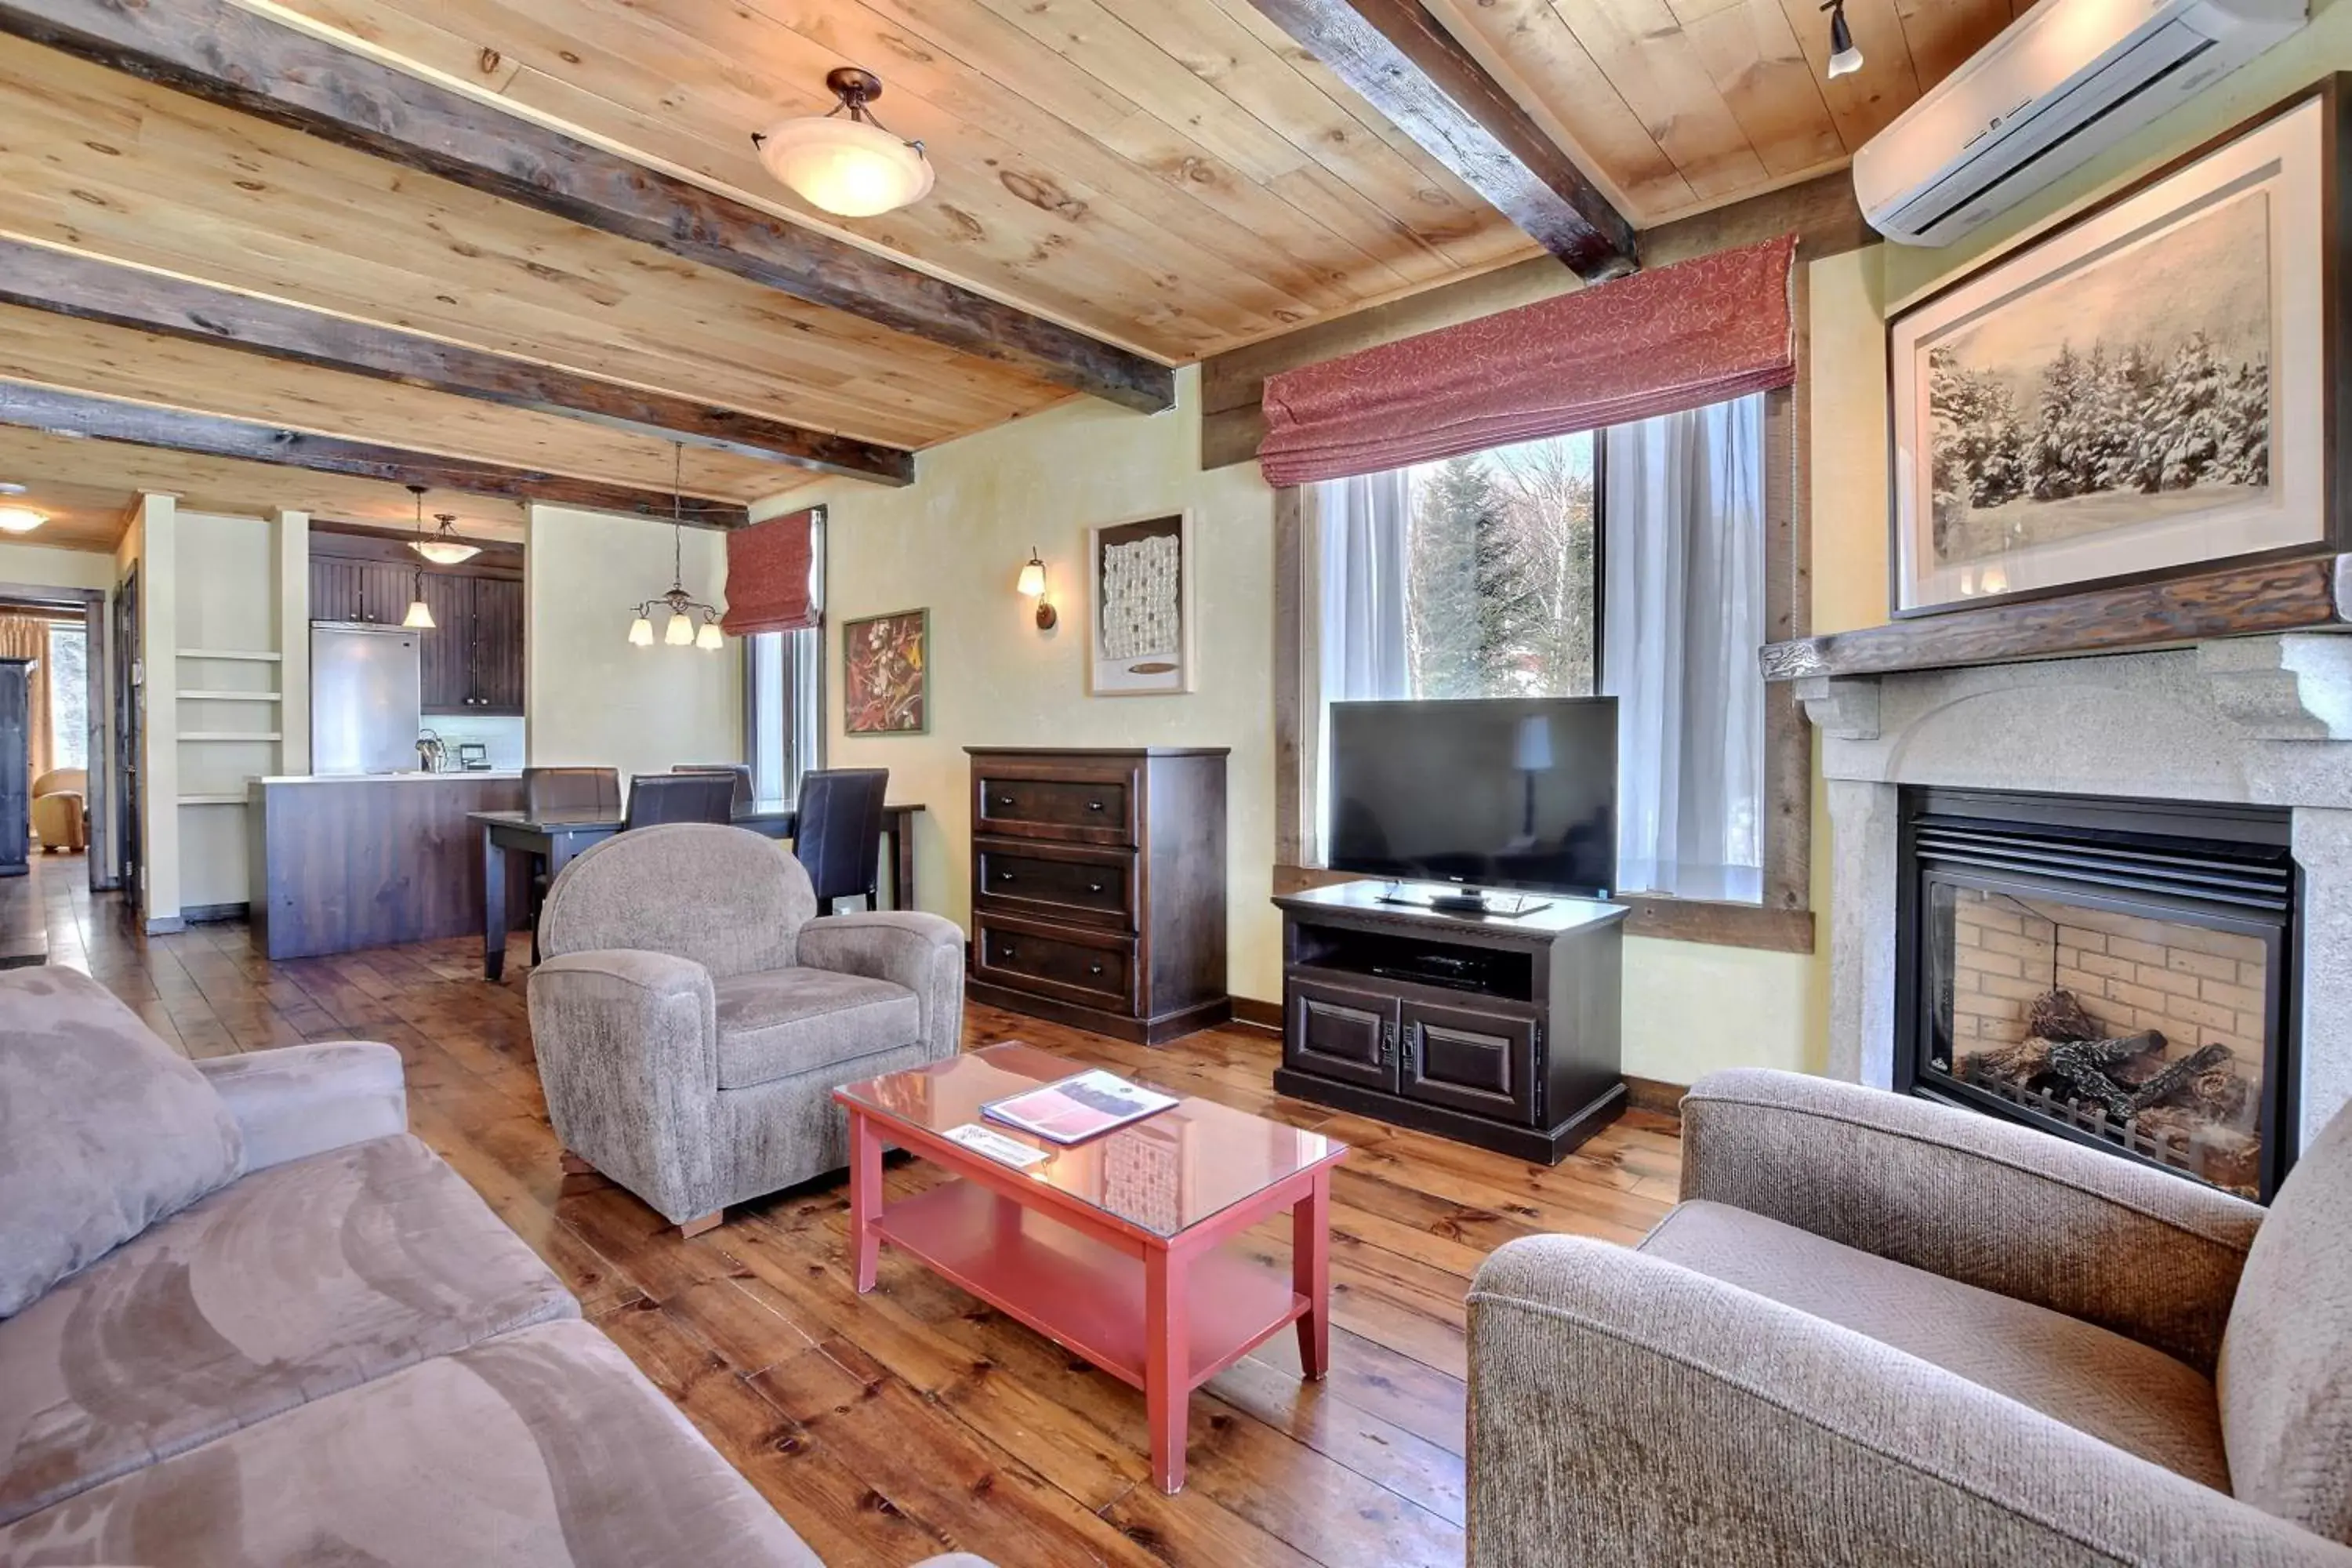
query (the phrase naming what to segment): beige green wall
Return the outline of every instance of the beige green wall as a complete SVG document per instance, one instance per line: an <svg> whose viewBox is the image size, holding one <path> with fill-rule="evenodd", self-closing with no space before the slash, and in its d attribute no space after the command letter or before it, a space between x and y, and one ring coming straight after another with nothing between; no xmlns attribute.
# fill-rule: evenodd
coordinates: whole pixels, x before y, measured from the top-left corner
<svg viewBox="0 0 2352 1568"><path fill-rule="evenodd" d="M625 639L632 605L669 587L673 577L672 531L646 521L536 505L530 509L526 554L527 749L533 765L615 765L625 774L667 771L677 763L738 760L743 755L740 643L730 639L724 650L628 646ZM683 530L684 584L698 599L724 604L724 538L707 530Z"/></svg>
<svg viewBox="0 0 2352 1568"><path fill-rule="evenodd" d="M0 584L85 589L111 590L116 579L115 559L111 552L46 546L11 540L0 540Z"/></svg>

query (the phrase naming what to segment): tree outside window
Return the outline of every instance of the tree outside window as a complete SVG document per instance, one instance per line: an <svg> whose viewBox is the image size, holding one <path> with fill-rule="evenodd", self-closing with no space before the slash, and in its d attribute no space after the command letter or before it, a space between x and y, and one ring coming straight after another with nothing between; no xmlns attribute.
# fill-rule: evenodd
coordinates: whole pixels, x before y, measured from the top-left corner
<svg viewBox="0 0 2352 1568"><path fill-rule="evenodd" d="M44 661L49 684L52 767L86 769L88 723L86 668L87 640L85 626L58 622L50 624L47 641L48 656Z"/></svg>

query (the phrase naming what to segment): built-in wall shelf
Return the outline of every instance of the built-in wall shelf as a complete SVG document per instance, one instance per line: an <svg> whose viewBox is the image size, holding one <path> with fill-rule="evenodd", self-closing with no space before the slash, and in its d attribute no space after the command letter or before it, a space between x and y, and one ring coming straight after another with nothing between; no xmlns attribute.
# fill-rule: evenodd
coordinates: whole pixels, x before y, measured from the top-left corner
<svg viewBox="0 0 2352 1568"><path fill-rule="evenodd" d="M274 691L247 691L228 689L182 689L176 694L181 700L199 700L271 703L282 700L281 695Z"/></svg>
<svg viewBox="0 0 2352 1568"><path fill-rule="evenodd" d="M177 650L177 657L185 659L196 659L278 663L282 661L282 654L273 651L184 648Z"/></svg>
<svg viewBox="0 0 2352 1568"><path fill-rule="evenodd" d="M243 805L248 803L245 792L234 793L181 795L177 798L177 805L184 806Z"/></svg>
<svg viewBox="0 0 2352 1568"><path fill-rule="evenodd" d="M279 731L186 731L180 733L177 738L182 742L275 742L283 739Z"/></svg>

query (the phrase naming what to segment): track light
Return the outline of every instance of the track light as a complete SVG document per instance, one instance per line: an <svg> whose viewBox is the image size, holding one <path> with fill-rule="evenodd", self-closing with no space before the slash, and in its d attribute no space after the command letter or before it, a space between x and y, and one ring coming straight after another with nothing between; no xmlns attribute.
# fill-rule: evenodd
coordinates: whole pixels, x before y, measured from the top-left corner
<svg viewBox="0 0 2352 1568"><path fill-rule="evenodd" d="M1843 8L1844 0L1827 0L1820 8L1831 15L1830 36L1831 53L1827 64L1827 77L1834 79L1858 71L1865 62L1863 53L1855 47Z"/></svg>

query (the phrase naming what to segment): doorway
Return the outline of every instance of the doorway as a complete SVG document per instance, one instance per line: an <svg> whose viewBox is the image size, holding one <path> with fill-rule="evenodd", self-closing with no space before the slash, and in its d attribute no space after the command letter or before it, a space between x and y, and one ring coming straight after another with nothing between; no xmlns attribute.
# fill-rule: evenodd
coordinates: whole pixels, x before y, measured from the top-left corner
<svg viewBox="0 0 2352 1568"><path fill-rule="evenodd" d="M34 788L62 791L65 784L78 784L83 806L89 885L94 889L112 886L109 800L111 792L106 757L105 594L101 590L0 583L0 637L13 653L40 660L35 679L39 689L35 706L41 730L32 747Z"/></svg>

